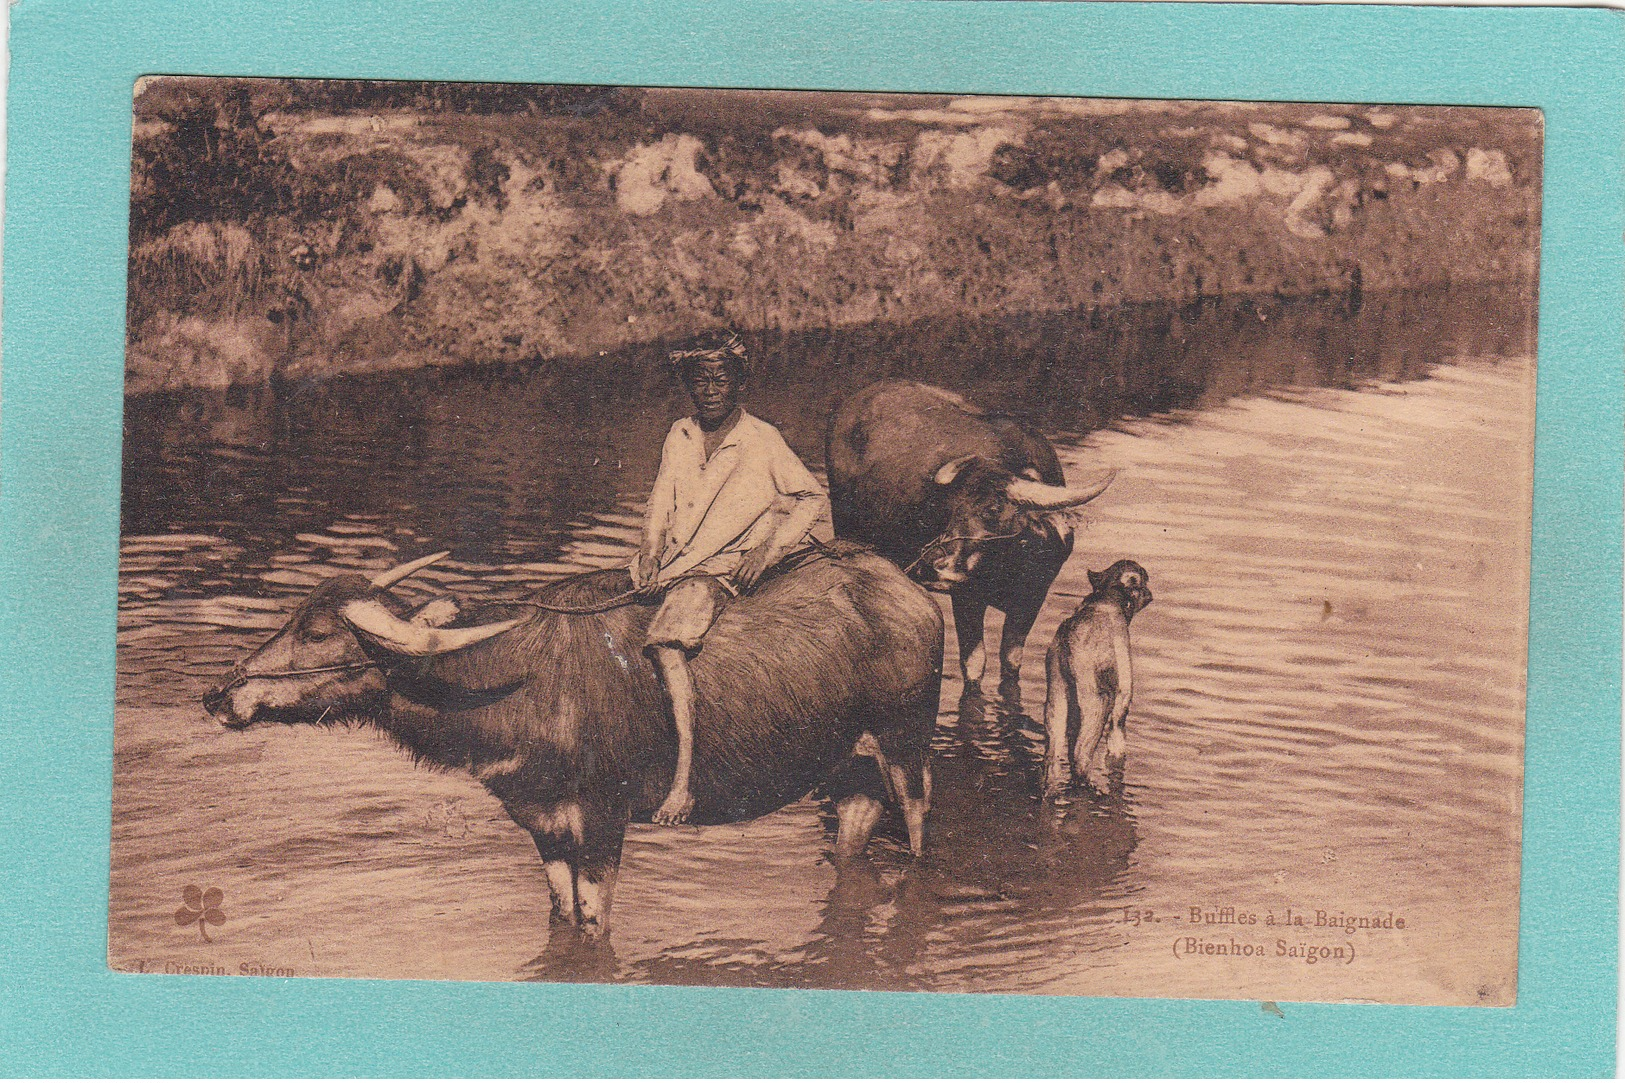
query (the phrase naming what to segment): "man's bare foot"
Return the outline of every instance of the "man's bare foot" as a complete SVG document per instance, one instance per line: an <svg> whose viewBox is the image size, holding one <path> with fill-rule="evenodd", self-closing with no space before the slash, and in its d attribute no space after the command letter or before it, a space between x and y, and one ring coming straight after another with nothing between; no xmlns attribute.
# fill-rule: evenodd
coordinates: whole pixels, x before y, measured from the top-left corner
<svg viewBox="0 0 1625 1083"><path fill-rule="evenodd" d="M692 796L686 791L671 793L652 816L652 822L661 825L679 825L687 823L694 804Z"/></svg>

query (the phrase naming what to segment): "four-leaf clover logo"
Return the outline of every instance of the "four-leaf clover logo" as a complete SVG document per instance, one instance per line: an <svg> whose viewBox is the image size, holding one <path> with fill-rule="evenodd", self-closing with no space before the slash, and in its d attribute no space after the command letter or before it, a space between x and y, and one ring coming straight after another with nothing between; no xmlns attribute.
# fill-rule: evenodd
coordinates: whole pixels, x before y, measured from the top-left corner
<svg viewBox="0 0 1625 1083"><path fill-rule="evenodd" d="M183 927L195 923L198 927L203 941L212 942L206 931L206 925L220 926L227 920L220 907L224 897L223 891L212 887L205 891L194 885L187 885L183 890L183 905L175 913L176 924Z"/></svg>

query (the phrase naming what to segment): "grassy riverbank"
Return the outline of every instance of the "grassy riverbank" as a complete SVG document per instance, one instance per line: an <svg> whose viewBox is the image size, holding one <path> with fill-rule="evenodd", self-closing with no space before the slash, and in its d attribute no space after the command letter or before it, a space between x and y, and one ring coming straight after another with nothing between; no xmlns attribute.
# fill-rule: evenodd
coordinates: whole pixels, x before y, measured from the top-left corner
<svg viewBox="0 0 1625 1083"><path fill-rule="evenodd" d="M1540 189L1539 118L1533 111L742 93L169 79L147 82L135 103L127 371L130 392L444 364L562 362L722 324L779 331L1042 312L1233 294L1301 295L1488 282L1533 292Z"/></svg>

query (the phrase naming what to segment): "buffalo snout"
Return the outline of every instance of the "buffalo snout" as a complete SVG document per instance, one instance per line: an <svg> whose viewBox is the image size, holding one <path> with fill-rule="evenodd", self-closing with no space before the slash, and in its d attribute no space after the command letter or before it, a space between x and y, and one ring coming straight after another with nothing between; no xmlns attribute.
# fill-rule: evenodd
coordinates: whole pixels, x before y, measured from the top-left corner
<svg viewBox="0 0 1625 1083"><path fill-rule="evenodd" d="M203 709L221 725L227 729L238 730L246 728L253 721L239 712L236 707L233 694L239 684L235 681L206 692L202 698Z"/></svg>
<svg viewBox="0 0 1625 1083"><path fill-rule="evenodd" d="M922 577L922 584L929 589L947 590L967 580L981 561L983 554L979 549L960 543L951 547L925 564L926 576Z"/></svg>

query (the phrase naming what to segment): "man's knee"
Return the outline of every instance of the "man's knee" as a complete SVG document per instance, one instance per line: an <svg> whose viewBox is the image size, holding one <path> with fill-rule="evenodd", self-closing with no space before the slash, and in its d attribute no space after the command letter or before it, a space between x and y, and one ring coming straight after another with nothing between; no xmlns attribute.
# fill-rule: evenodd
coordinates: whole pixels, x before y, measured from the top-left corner
<svg viewBox="0 0 1625 1083"><path fill-rule="evenodd" d="M645 648L645 654L661 668L666 669L681 667L685 668L697 652L685 644L667 641L648 644Z"/></svg>

